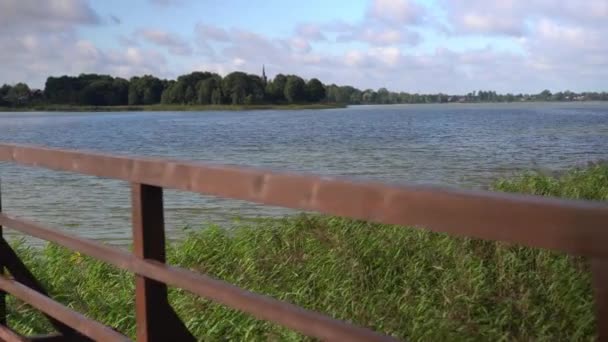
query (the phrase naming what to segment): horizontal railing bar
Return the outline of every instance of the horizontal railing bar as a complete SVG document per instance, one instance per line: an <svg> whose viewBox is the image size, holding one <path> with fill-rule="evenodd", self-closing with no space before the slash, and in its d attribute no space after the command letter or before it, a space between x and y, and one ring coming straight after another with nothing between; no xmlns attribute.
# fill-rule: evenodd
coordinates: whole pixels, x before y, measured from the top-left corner
<svg viewBox="0 0 608 342"><path fill-rule="evenodd" d="M11 342L25 342L29 341L27 338L18 334L6 326L2 325L0 325L0 341Z"/></svg>
<svg viewBox="0 0 608 342"><path fill-rule="evenodd" d="M148 158L133 158L20 145L10 145L0 144L0 160L33 166L110 178L222 197L329 214L382 223L416 226L455 235L517 243L533 247L554 249L578 255L608 257L608 230L604 227L608 219L608 205L596 202L572 201L520 195L414 186L400 186L372 183L364 183L331 178L271 172L248 168L200 164Z"/></svg>
<svg viewBox="0 0 608 342"><path fill-rule="evenodd" d="M358 327L300 307L268 297L256 294L233 285L207 276L155 261L140 259L127 252L83 238L71 236L66 233L37 224L23 219L11 217L1 212L0 217L0 224L6 227L14 229L31 236L56 243L62 246L116 266L120 268L191 292L227 306L250 314L259 319L271 321L310 336L324 340L339 341L394 341L393 338L379 334L368 329Z"/></svg>
<svg viewBox="0 0 608 342"><path fill-rule="evenodd" d="M83 315L20 283L6 278L0 275L0 289L31 305L31 306L73 328L80 333L96 341L131 341L127 337L98 322L88 318Z"/></svg>
<svg viewBox="0 0 608 342"><path fill-rule="evenodd" d="M27 336L28 341L31 342L61 342L74 341L70 337L62 335L61 333L51 333L53 334L41 335Z"/></svg>

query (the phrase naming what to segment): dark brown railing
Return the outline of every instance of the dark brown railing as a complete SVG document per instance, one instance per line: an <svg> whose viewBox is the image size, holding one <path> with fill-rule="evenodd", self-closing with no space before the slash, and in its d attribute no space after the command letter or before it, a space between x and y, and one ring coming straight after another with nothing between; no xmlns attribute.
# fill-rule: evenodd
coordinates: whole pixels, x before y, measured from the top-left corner
<svg viewBox="0 0 608 342"><path fill-rule="evenodd" d="M134 158L28 146L0 144L0 160L31 166L124 180L132 183L133 254L128 252L10 216L0 211L0 226L8 227L29 235L52 242L134 273L136 277L136 316L138 341L188 341L194 339L167 301L167 285L178 287L227 306L323 340L348 341L388 341L392 338L300 308L294 305L250 292L207 276L165 264L165 245L162 188L169 188L290 208L312 211L382 223L425 227L431 230L463 236L521 244L532 247L547 248L590 258L597 312L598 340L608 340L608 206L602 203L561 200L528 196L412 186L397 186L264 171L254 169L145 158ZM2 237L0 243L0 266L10 272L12 278L0 276L0 340L12 341L35 340L129 340L125 336L66 307L48 297L45 291ZM44 313L58 331L56 335L25 338L12 331L6 324L5 294L11 294Z"/></svg>

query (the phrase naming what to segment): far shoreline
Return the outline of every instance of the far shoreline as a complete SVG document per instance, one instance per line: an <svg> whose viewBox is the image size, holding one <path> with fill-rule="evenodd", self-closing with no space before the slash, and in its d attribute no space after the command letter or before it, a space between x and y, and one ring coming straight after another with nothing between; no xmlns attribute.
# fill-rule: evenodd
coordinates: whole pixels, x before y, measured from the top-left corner
<svg viewBox="0 0 608 342"><path fill-rule="evenodd" d="M49 105L33 107L0 107L0 112L139 112L143 111L148 112L180 111L187 112L214 111L237 111L260 110L293 110L328 109L347 108L345 104L326 103L316 104L276 104L254 105L147 105L103 106L54 105Z"/></svg>
<svg viewBox="0 0 608 342"><path fill-rule="evenodd" d="M601 104L608 101L594 100L587 101L523 101L501 102L459 102L437 103L406 103L384 104L350 104L328 103L292 104L270 104L248 105L167 105L160 104L150 105L97 106L65 105L50 105L31 107L0 107L0 113L5 112L21 112L25 113L32 112L79 112L83 113L92 112L191 112L218 111L244 111L267 110L310 110L341 109L350 107L401 106L444 105L464 106L487 105L528 105L551 104L567 104L571 105L590 104Z"/></svg>

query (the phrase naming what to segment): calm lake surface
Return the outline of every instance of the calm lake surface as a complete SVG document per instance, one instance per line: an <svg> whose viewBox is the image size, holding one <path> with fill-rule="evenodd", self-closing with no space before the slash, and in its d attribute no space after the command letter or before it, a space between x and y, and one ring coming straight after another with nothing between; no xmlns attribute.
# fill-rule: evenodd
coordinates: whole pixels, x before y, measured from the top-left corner
<svg viewBox="0 0 608 342"><path fill-rule="evenodd" d="M167 157L225 164L248 165L272 169L371 179L392 182L403 182L477 188L484 188L494 179L530 169L556 171L608 158L608 103L531 103L517 104L357 106L344 109L287 111L124 113L0 113L0 141L130 154ZM123 182L23 167L0 163L4 211L121 246L130 242L130 188ZM285 210L167 190L165 207L170 238L180 238L186 225L195 229L205 222L215 222L228 225L237 217L244 218L290 214Z"/></svg>

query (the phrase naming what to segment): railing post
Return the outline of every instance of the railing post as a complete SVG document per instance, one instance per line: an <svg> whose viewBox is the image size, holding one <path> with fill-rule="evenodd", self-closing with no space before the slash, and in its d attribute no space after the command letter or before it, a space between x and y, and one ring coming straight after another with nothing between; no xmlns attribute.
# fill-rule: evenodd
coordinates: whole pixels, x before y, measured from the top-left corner
<svg viewBox="0 0 608 342"><path fill-rule="evenodd" d="M135 296L137 328L137 341L196 341L175 313L168 302L166 284L155 281L136 274L136 292ZM132 190L133 251L136 257L158 261L165 263L165 242L163 196L162 188L133 182Z"/></svg>
<svg viewBox="0 0 608 342"><path fill-rule="evenodd" d="M603 342L608 341L608 259L603 259L595 258L590 260L593 283L594 299L596 318L596 324L597 340Z"/></svg>
<svg viewBox="0 0 608 342"><path fill-rule="evenodd" d="M7 325L6 298L6 293L0 289L0 325ZM0 275L4 276L5 272L5 260L2 258L0 258ZM0 214L2 211L2 193L1 178L0 181ZM3 239L3 228L0 224L0 239Z"/></svg>

